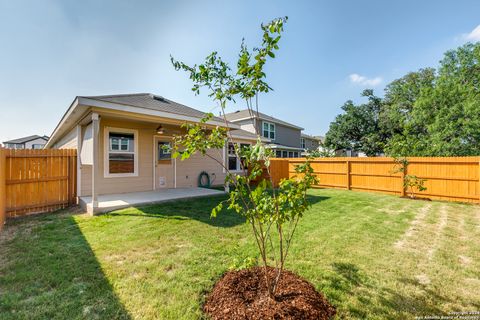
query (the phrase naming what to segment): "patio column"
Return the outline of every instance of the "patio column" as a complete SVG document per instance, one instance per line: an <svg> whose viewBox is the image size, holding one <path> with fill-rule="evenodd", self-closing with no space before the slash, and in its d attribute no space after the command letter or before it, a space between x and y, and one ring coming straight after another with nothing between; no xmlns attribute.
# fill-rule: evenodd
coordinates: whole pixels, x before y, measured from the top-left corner
<svg viewBox="0 0 480 320"><path fill-rule="evenodd" d="M83 139L83 134L82 127L79 123L76 128L77 134L77 184L76 188L77 200L77 204L79 203L79 199L82 195L81 190L82 183L81 185L81 164L82 166L81 158L81 154Z"/></svg>
<svg viewBox="0 0 480 320"><path fill-rule="evenodd" d="M99 167L99 126L100 118L97 113L92 113L92 135L93 143L92 177L92 193L91 212L88 212L93 215L96 210L94 209L98 208L98 190L97 185L98 187Z"/></svg>

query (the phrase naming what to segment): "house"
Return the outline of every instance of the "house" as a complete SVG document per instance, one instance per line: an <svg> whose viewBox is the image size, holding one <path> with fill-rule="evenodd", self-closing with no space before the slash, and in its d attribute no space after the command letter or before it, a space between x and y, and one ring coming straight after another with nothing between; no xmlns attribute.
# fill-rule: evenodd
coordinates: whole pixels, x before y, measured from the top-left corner
<svg viewBox="0 0 480 320"><path fill-rule="evenodd" d="M323 140L323 137L319 136L313 136L306 134L302 133L301 136L301 147L305 152L309 150L319 150L320 147Z"/></svg>
<svg viewBox="0 0 480 320"><path fill-rule="evenodd" d="M106 195L153 191L162 192L173 189L197 187L200 173L207 172L213 185L223 185L227 172L220 164L226 165L228 169L234 172L240 172L240 160L235 155L233 145L225 146L222 150L212 149L204 156L197 154L186 160L172 159L170 152L164 146L170 145L173 136L185 132L181 125L185 123L199 123L205 113L157 95L147 93L97 96L77 96L59 122L45 147L58 149L65 148L77 149L78 158L77 173L77 192L80 203L91 213L102 211L98 198ZM241 145L249 145L256 142L256 135L243 130L236 124L227 124L235 142ZM215 117L205 123L206 128L226 127L225 120Z"/></svg>
<svg viewBox="0 0 480 320"><path fill-rule="evenodd" d="M254 134L258 132L263 138L268 139L267 142L270 148L274 150L276 157L291 158L300 156L303 149L301 145L301 132L303 128L265 114L258 112L251 112L247 109L226 114L226 119L232 123L238 125L241 129Z"/></svg>
<svg viewBox="0 0 480 320"><path fill-rule="evenodd" d="M4 141L3 144L5 148L14 149L42 149L45 145L49 138L48 136L31 135L26 137L21 138L7 141Z"/></svg>

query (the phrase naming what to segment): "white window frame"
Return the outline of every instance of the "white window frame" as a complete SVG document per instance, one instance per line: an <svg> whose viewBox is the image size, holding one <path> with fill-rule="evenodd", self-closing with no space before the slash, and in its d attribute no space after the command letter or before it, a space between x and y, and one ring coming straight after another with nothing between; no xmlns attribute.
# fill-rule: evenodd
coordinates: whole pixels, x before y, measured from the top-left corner
<svg viewBox="0 0 480 320"><path fill-rule="evenodd" d="M229 144L231 143L235 145L235 144L241 147L241 145L246 145L251 146L252 144L253 143L245 142L228 142L226 145L226 160L224 164L226 168L227 168L229 172L236 173L243 172L243 171L241 167L241 159L235 155L234 155L229 154ZM234 156L236 157L236 169L234 170L230 170L229 167L229 158L233 157Z"/></svg>
<svg viewBox="0 0 480 320"><path fill-rule="evenodd" d="M276 140L276 124L271 122L263 121L262 122L262 136L271 140L274 141ZM268 128L267 133L268 131L268 137L265 137L264 132L265 134L265 130L264 128L267 123ZM274 138L271 138L270 136L273 131L273 134ZM273 130L271 130L271 127L273 127Z"/></svg>
<svg viewBox="0 0 480 320"><path fill-rule="evenodd" d="M139 152L138 151L138 130L122 128L109 127L105 127L104 130L104 178L110 178L133 177L137 177L138 175ZM134 173L110 173L109 168L109 153L119 153L134 154ZM109 137L110 133L125 133L134 135L134 152L124 151L121 150L121 143L119 139L119 150L114 150L110 151L111 147Z"/></svg>

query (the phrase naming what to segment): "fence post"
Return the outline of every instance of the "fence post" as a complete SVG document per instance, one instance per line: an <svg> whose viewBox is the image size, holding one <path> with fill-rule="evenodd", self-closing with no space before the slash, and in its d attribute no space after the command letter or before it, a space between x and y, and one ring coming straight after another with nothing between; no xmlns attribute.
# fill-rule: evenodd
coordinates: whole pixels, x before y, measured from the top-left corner
<svg viewBox="0 0 480 320"><path fill-rule="evenodd" d="M6 219L6 153L5 149L4 149L0 147L0 231L1 231L5 223Z"/></svg>
<svg viewBox="0 0 480 320"><path fill-rule="evenodd" d="M400 192L402 197L405 197L406 195L406 191L404 183L406 174L407 174L408 163L408 161L406 165L403 165L403 170L400 171L401 175L401 192Z"/></svg>
<svg viewBox="0 0 480 320"><path fill-rule="evenodd" d="M351 165L349 160L346 160L346 166L347 182L347 190L350 190L351 188Z"/></svg>

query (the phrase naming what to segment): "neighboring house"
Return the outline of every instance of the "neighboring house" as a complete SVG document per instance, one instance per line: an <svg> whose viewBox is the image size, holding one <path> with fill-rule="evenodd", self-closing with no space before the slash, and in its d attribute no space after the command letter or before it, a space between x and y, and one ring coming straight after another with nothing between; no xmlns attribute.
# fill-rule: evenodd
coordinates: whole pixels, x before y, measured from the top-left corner
<svg viewBox="0 0 480 320"><path fill-rule="evenodd" d="M255 134L257 131L263 138L268 139L267 144L274 150L276 157L291 158L300 156L303 150L301 146L301 132L303 128L259 112L254 112L251 114L248 109L226 114L227 120L239 126L244 130Z"/></svg>
<svg viewBox="0 0 480 320"><path fill-rule="evenodd" d="M171 154L162 146L171 144L173 135L182 134L185 130L180 126L185 123L199 123L205 113L159 96L147 93L99 96L80 96L76 97L53 132L45 148L74 148L78 151L77 193L79 197L90 196L92 202L86 205L89 212L95 212L98 207L98 195L137 192L174 188L197 187L199 174L204 171L208 173L213 185L223 185L227 172L218 162L225 164L232 171L240 172L240 161L233 151L233 145L225 146L222 150L212 149L208 151L208 157L197 154L186 160L172 159ZM256 141L256 136L243 130L235 124L228 124L235 143L249 145ZM206 127L225 127L224 120L216 117L205 123Z"/></svg>
<svg viewBox="0 0 480 320"><path fill-rule="evenodd" d="M33 135L31 136L2 142L5 148L14 149L43 149L49 138L50 137L46 136Z"/></svg>
<svg viewBox="0 0 480 320"><path fill-rule="evenodd" d="M360 151L358 151L348 148L344 149L340 149L335 151L335 155L338 157L367 157L367 156L364 152ZM381 156L380 154L379 156Z"/></svg>
<svg viewBox="0 0 480 320"><path fill-rule="evenodd" d="M309 150L319 150L322 140L323 142L323 137L319 136L313 136L302 133L301 136L301 147L303 150L305 152Z"/></svg>

